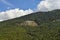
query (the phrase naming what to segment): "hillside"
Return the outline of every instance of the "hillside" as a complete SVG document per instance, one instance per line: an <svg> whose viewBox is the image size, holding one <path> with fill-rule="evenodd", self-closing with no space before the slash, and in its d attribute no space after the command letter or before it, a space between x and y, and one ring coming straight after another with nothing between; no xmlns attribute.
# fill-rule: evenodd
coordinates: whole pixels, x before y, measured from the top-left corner
<svg viewBox="0 0 60 40"><path fill-rule="evenodd" d="M1 22L0 23L0 40L60 40L60 10L52 10L54 11L44 12L38 12L34 13L24 16L17 18L5 21ZM28 26L23 25L22 27L21 23L25 24L23 23L26 21L33 21L39 25L34 27L28 25Z"/></svg>

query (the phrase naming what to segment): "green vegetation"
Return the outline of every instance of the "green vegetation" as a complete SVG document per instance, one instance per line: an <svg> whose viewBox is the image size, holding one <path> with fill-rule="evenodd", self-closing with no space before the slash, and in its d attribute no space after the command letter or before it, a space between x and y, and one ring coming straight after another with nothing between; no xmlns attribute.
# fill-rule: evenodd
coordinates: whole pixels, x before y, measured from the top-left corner
<svg viewBox="0 0 60 40"><path fill-rule="evenodd" d="M55 11L43 12L38 12L34 13L21 17L9 20L1 22L0 23L0 40L60 40L60 10L53 10ZM30 26L23 26L25 25L21 26L23 25L19 25L25 21L30 21L28 20L33 21L35 22L39 25L34 27Z"/></svg>

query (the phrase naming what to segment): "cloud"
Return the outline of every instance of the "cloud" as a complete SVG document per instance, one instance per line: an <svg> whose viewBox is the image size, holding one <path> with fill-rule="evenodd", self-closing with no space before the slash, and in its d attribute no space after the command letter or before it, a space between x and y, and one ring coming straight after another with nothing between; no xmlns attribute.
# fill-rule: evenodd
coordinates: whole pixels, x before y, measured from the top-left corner
<svg viewBox="0 0 60 40"><path fill-rule="evenodd" d="M4 12L0 12L0 21L2 21L15 18L18 17L19 17L30 14L34 11L30 9L26 10L21 10L18 8L15 9L7 10Z"/></svg>
<svg viewBox="0 0 60 40"><path fill-rule="evenodd" d="M3 3L12 7L14 7L14 5L10 3L5 0L1 0Z"/></svg>
<svg viewBox="0 0 60 40"><path fill-rule="evenodd" d="M37 9L39 11L49 11L57 9L60 9L60 0L43 0L38 4Z"/></svg>
<svg viewBox="0 0 60 40"><path fill-rule="evenodd" d="M22 10L18 8L14 9L12 9L4 11L5 12L0 12L0 21L2 21L15 18L18 17L19 17L33 13L34 11L30 9L26 10ZM47 11L51 11L56 9L60 9L60 0L44 0L40 1L41 2L37 5L37 9L35 10L40 11L44 11L42 12ZM10 6L14 6L13 5L5 0L1 0L2 2ZM8 7L8 9L9 9L9 8Z"/></svg>

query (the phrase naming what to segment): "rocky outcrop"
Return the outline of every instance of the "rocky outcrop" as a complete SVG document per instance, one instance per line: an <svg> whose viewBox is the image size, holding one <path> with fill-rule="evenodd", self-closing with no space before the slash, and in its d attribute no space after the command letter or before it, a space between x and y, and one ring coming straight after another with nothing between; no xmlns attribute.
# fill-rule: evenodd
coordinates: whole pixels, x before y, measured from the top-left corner
<svg viewBox="0 0 60 40"><path fill-rule="evenodd" d="M34 21L25 21L21 23L21 25L26 26L38 26L38 24Z"/></svg>

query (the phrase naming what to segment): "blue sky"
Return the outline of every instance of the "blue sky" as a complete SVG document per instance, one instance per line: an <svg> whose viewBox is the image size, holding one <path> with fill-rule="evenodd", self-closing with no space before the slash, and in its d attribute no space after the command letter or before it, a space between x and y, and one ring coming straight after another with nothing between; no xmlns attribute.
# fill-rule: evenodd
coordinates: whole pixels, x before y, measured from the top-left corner
<svg viewBox="0 0 60 40"><path fill-rule="evenodd" d="M0 0L0 21L2 21L15 18L18 17L24 16L30 14L34 12L43 11L41 12L51 11L56 9L60 9L60 0Z"/></svg>
<svg viewBox="0 0 60 40"><path fill-rule="evenodd" d="M9 9L19 8L25 10L29 9L29 8L34 10L35 8L36 10L37 4L40 4L38 3L42 0L0 0L0 11L3 11Z"/></svg>

